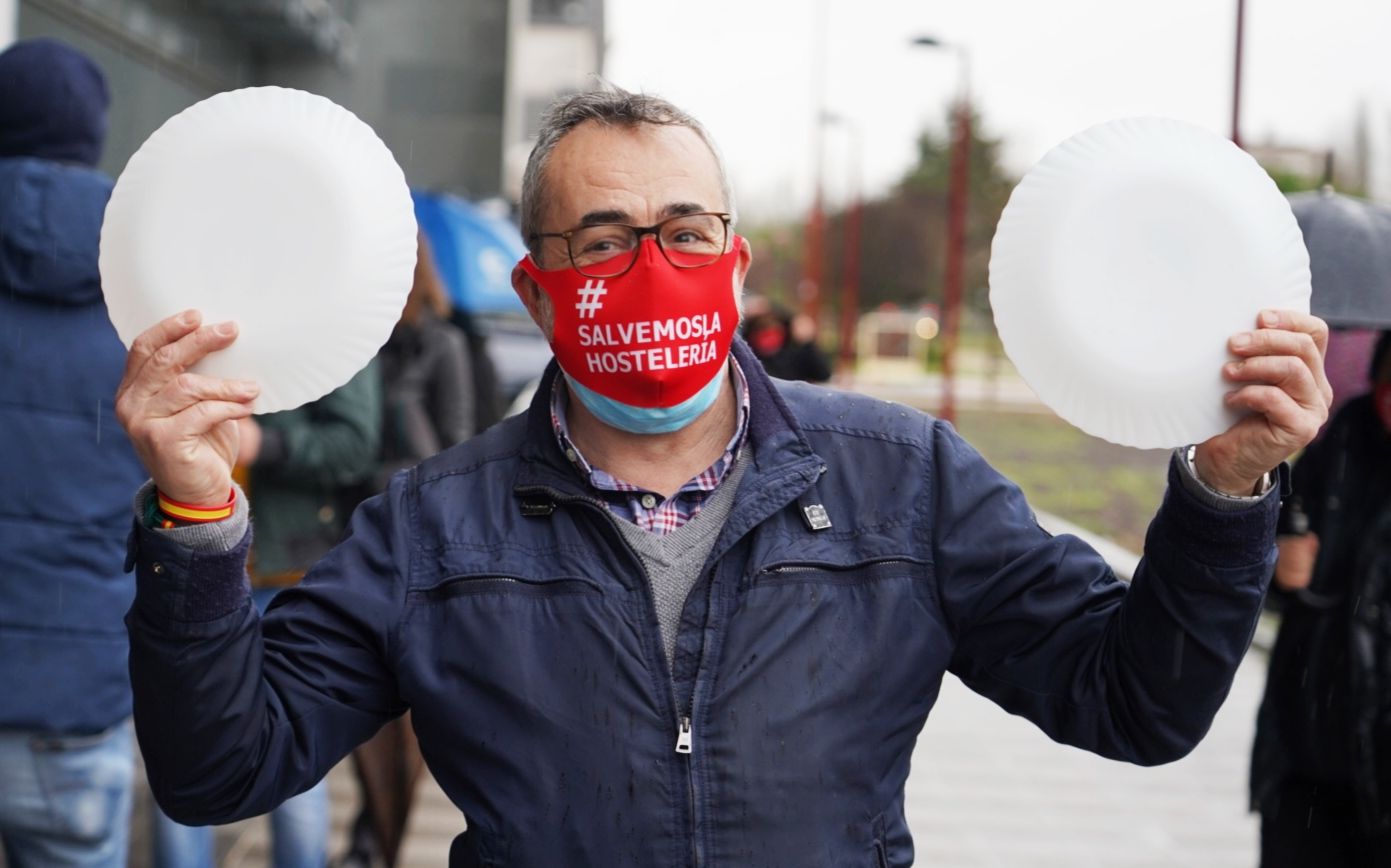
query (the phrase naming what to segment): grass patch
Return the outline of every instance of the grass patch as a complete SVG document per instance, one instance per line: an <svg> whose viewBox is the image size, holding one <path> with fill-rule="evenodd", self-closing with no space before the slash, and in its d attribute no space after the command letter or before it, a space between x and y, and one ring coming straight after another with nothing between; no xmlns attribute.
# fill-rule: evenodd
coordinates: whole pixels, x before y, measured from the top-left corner
<svg viewBox="0 0 1391 868"><path fill-rule="evenodd" d="M959 413L957 427L965 438L997 469L1020 486L1035 509L1050 512L1104 536L1133 551L1140 552L1146 528L1158 507L1165 487L1169 450L1140 450L1118 446L1086 434L1050 413L1011 412L966 410Z"/></svg>

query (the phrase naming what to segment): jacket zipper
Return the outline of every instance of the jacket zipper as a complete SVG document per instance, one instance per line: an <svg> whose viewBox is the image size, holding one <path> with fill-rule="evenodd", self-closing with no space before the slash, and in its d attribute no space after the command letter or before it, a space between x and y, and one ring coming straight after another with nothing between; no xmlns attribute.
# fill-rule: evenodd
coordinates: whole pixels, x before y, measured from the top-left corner
<svg viewBox="0 0 1391 868"><path fill-rule="evenodd" d="M693 868L699 868L703 861L698 832L694 773L691 758L693 746L693 694L686 714L680 714L672 682L672 674L668 663L667 681L672 702L672 708L676 715L677 738L675 752L686 757L685 765L688 788L688 799L692 825L691 834L691 856ZM543 493L559 503L576 503L585 505L597 511L607 520L617 541L628 553L641 572L645 572L640 559L624 539L618 525L618 521L602 502L597 499L578 495L565 494L548 486L529 486L516 491L523 493ZM649 587L648 596L653 623L656 624L655 604L652 600Z"/></svg>
<svg viewBox="0 0 1391 868"><path fill-rule="evenodd" d="M545 582L505 575L451 575L438 584L420 591L425 596L434 598L473 594L484 592L490 587L512 586L525 591L542 595L572 594L586 591L600 593L599 588L587 580L579 578L563 578Z"/></svg>
<svg viewBox="0 0 1391 868"><path fill-rule="evenodd" d="M922 566L919 562L910 559L889 557L870 560L863 563L847 565L816 563L805 563L787 564L760 570L753 578L751 584L758 584L760 578L767 576L783 576L801 574L826 574L849 577L858 572L877 569L881 569L895 565Z"/></svg>

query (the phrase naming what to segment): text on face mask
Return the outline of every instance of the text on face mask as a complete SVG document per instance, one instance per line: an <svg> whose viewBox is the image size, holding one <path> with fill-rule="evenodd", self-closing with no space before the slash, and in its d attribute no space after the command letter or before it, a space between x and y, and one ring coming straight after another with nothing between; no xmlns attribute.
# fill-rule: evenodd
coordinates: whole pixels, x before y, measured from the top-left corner
<svg viewBox="0 0 1391 868"><path fill-rule="evenodd" d="M705 364L718 360L717 343L713 340L700 343L636 350L609 352L593 352L585 354L585 362L590 373L618 373L677 369Z"/></svg>
<svg viewBox="0 0 1391 868"><path fill-rule="evenodd" d="M720 313L716 312L710 314L698 314L660 320L648 320L624 323L606 324L578 325L579 344L586 347L605 346L628 347L679 340L684 341L699 341L712 337L721 331Z"/></svg>

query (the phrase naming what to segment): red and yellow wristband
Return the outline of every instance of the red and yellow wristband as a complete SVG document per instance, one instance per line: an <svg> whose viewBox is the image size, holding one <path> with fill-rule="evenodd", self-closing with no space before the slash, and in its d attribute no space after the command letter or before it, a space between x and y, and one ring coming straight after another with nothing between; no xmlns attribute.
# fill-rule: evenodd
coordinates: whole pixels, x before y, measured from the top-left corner
<svg viewBox="0 0 1391 868"><path fill-rule="evenodd" d="M235 489L229 489L229 496L226 504L210 507L183 503L167 498L163 493L156 491L158 511L165 516L165 521L161 523L165 528L176 526L178 523L199 524L219 521L232 516L235 506Z"/></svg>

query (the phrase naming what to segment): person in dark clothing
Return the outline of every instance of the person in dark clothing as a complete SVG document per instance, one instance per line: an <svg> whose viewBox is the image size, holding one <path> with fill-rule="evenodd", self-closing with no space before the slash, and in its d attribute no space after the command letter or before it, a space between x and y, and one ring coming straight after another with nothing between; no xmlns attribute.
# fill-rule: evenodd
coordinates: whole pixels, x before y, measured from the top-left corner
<svg viewBox="0 0 1391 868"><path fill-rule="evenodd" d="M503 418L505 408L501 392L497 367L493 361L489 349L489 339L477 317L455 305L450 312L448 319L464 336L472 385L474 416L473 431L483 431Z"/></svg>
<svg viewBox="0 0 1391 868"><path fill-rule="evenodd" d="M400 320L379 353L383 391L383 426L380 464L375 485L377 492L385 488L390 476L471 437L475 430L474 380L466 336L450 322L451 308L428 243L423 234L419 236L417 263L412 287Z"/></svg>
<svg viewBox="0 0 1391 868"><path fill-rule="evenodd" d="M1113 758L1151 765L1180 758L1205 734L1245 653L1269 578L1279 497L1274 470L1323 423L1329 398L1321 362L1327 327L1305 313L1266 310L1229 343L1230 406L1248 413L1225 432L1172 456L1167 495L1150 528L1144 559L1127 587L1082 540L1043 532L1021 494L941 421L886 401L770 378L737 334L738 304L753 248L732 230L734 201L716 150L702 126L667 101L616 89L570 96L548 111L523 180L521 229L530 251L512 271L513 287L556 353L529 410L394 477L388 491L359 507L345 538L260 620L247 598L242 561L250 542L250 510L242 494L211 528L221 540L186 545L141 512L131 535L138 594L129 616L136 724L157 800L191 823L258 813L317 778L358 744L409 708L426 763L468 823L451 848L451 866L908 866L915 854L903 803L910 756L946 672L1061 741ZM156 324L135 342L117 410L150 468L157 494L195 505L225 504L237 443L226 437L257 390L224 380L190 394L177 372L236 340L192 311Z"/></svg>
<svg viewBox="0 0 1391 868"><path fill-rule="evenodd" d="M98 275L98 239L113 181L96 169L105 135L108 95L104 75L88 57L56 40L28 40L0 52L0 756L0 847L10 868L125 865L134 768L126 635L121 618L134 596L134 582L122 570L131 484L146 474L115 418L113 401L127 355L108 318Z"/></svg>
<svg viewBox="0 0 1391 868"><path fill-rule="evenodd" d="M783 379L822 383L830 379L832 370L829 358L816 342L816 323L806 314L791 314L761 297L749 298L742 330L743 335L769 375Z"/></svg>
<svg viewBox="0 0 1391 868"><path fill-rule="evenodd" d="M1273 868L1316 865L1383 866L1391 864L1391 633L1391 331L1377 342L1371 365L1372 392L1348 401L1294 466L1292 495L1284 505L1275 584L1283 619L1269 666L1266 693L1259 713L1251 779L1253 807L1262 815L1262 867Z"/></svg>

